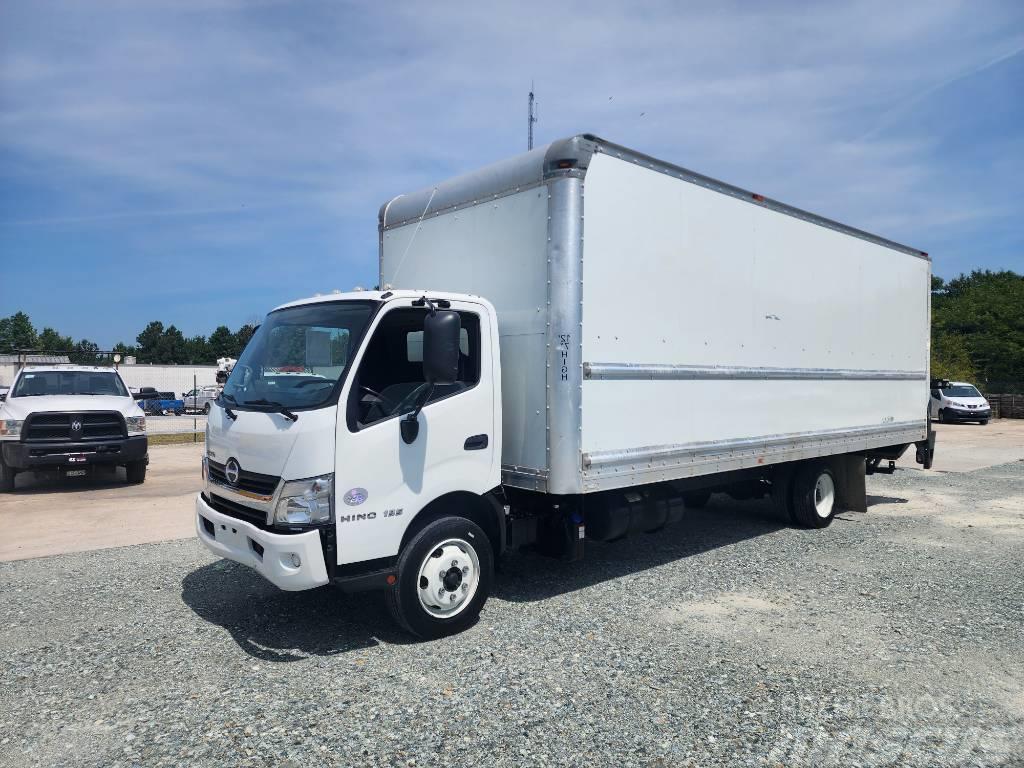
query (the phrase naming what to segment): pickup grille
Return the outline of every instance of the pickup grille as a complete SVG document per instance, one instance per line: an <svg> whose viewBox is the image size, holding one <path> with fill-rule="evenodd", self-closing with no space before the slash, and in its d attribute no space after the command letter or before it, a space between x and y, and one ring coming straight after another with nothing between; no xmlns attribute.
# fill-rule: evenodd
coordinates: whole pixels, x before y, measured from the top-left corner
<svg viewBox="0 0 1024 768"><path fill-rule="evenodd" d="M117 412L92 412L46 412L31 414L23 430L23 440L27 442L78 442L126 438L127 433L123 416Z"/></svg>
<svg viewBox="0 0 1024 768"><path fill-rule="evenodd" d="M252 472L241 469L239 475L237 483L231 485L225 474L225 465L208 459L207 465L209 476L212 482L242 491L264 496L273 496L279 481L279 477Z"/></svg>

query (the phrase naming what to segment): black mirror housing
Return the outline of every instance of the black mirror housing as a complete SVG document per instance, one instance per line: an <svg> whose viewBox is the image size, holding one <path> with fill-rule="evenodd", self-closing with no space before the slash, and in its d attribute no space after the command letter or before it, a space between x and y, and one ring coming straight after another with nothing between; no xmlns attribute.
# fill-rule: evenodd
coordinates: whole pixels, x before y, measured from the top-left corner
<svg viewBox="0 0 1024 768"><path fill-rule="evenodd" d="M423 343L423 367L425 380L432 385L447 385L457 382L460 350L461 318L457 312L448 310L437 310L425 317Z"/></svg>

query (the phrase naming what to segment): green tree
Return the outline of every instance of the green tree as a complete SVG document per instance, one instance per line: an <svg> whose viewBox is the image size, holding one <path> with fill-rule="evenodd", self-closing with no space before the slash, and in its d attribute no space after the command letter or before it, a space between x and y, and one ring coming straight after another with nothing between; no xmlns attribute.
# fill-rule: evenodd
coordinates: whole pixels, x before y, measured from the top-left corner
<svg viewBox="0 0 1024 768"><path fill-rule="evenodd" d="M224 357L237 357L235 346L236 346L235 337L227 326L221 325L216 328L210 336L208 340L208 344L209 352L213 360Z"/></svg>
<svg viewBox="0 0 1024 768"><path fill-rule="evenodd" d="M75 346L73 339L69 336L63 336L54 329L46 326L40 333L38 337L38 349L49 352L61 352L66 353L72 351Z"/></svg>
<svg viewBox="0 0 1024 768"><path fill-rule="evenodd" d="M0 349L9 352L17 350L32 350L38 348L38 335L27 313L20 311L6 318L0 318Z"/></svg>
<svg viewBox="0 0 1024 768"><path fill-rule="evenodd" d="M962 275L944 283L941 290L932 294L932 329L933 347L944 364L962 359L962 348L969 358L975 381L986 388L990 382L1000 388L1006 385L1017 387L1024 383L1024 276L1008 271L997 272L976 270L969 275ZM950 337L960 337L959 341Z"/></svg>
<svg viewBox="0 0 1024 768"><path fill-rule="evenodd" d="M162 362L157 359L159 345L164 334L164 327L162 322L158 321L151 321L145 328L136 338L138 345L138 356L139 362Z"/></svg>
<svg viewBox="0 0 1024 768"><path fill-rule="evenodd" d="M231 356L237 358L254 335L257 325L252 323L245 323L234 335L235 353Z"/></svg>
<svg viewBox="0 0 1024 768"><path fill-rule="evenodd" d="M186 338L185 347L186 356L188 362L194 364L208 364L213 362L210 352L206 337L201 335Z"/></svg>
<svg viewBox="0 0 1024 768"><path fill-rule="evenodd" d="M83 365L104 365L108 364L105 358L98 355L99 349L98 345L87 339L82 339L75 345L69 356L72 363Z"/></svg>
<svg viewBox="0 0 1024 768"><path fill-rule="evenodd" d="M945 334L936 338L931 347L931 377L960 381L975 381L977 377L970 357L964 337L958 334Z"/></svg>

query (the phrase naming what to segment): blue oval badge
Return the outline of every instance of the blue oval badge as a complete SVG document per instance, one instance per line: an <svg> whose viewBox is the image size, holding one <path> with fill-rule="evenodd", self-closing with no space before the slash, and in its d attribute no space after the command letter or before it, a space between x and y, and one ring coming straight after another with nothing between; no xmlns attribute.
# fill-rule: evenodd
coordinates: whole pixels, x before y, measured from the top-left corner
<svg viewBox="0 0 1024 768"><path fill-rule="evenodd" d="M368 497L368 493L366 489L357 487L352 489L345 493L343 500L346 505L353 506L357 506L365 502Z"/></svg>

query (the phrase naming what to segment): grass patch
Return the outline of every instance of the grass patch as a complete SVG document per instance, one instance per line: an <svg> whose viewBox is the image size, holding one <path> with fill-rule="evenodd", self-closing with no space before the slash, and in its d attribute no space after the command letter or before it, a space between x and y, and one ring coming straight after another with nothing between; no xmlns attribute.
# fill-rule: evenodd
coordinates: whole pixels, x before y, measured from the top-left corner
<svg viewBox="0 0 1024 768"><path fill-rule="evenodd" d="M150 446L157 445L163 445L193 443L195 442L200 443L205 441L205 433L202 432L190 433L173 433L163 434L157 433L148 435L148 443Z"/></svg>

